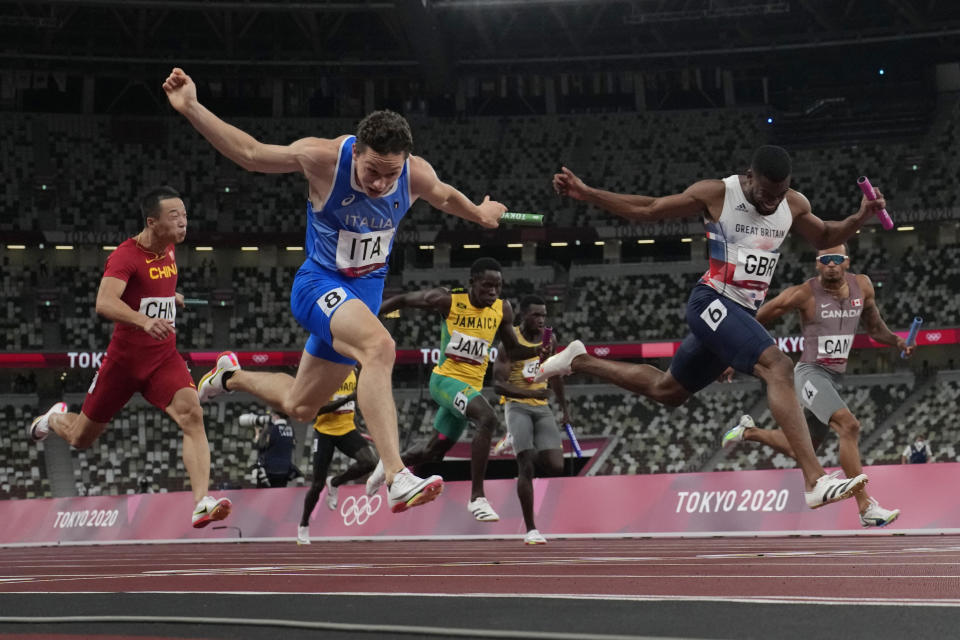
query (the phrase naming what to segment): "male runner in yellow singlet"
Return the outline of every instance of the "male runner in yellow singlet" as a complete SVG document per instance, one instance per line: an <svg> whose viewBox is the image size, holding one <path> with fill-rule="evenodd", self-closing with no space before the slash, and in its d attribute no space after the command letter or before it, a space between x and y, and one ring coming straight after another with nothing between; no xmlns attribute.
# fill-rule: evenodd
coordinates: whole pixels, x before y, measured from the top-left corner
<svg viewBox="0 0 960 640"><path fill-rule="evenodd" d="M534 496L533 477L538 476L557 476L563 473L562 439L553 411L548 402L551 393L555 393L561 408L564 423L570 422L562 377L551 378L550 383L534 381L539 365L539 358L510 360L506 354L500 354L493 367L494 389L501 394L501 402L505 404L505 421L512 440L518 466L517 492L527 531L523 541L527 544L546 544L546 540L536 527L534 517ZM546 302L538 296L527 295L520 302L521 324L512 328L519 342L525 346L540 348L543 340L546 315ZM556 337L550 337L551 344L556 345Z"/></svg>
<svg viewBox="0 0 960 640"><path fill-rule="evenodd" d="M377 458L371 446L356 428L355 414L357 378L356 372L352 371L326 405L320 409L313 425L315 432L312 448L313 454L313 478L304 500L304 507L298 531L298 544L310 544L309 529L309 519L325 485L327 490L326 502L329 510L335 510L338 503L338 490L340 485L368 474L376 466ZM327 477L327 472L334 453L337 449L356 461L339 475Z"/></svg>
<svg viewBox="0 0 960 640"><path fill-rule="evenodd" d="M425 443L419 443L401 455L403 463L409 466L430 462L439 462L461 436L470 421L478 427L471 446L471 498L466 507L478 521L497 522L500 517L485 498L483 484L492 436L499 422L493 409L480 392L488 365L490 347L496 337L500 338L505 349L515 358L522 359L539 356L539 347L522 347L512 329L513 313L510 303L500 299L502 284L501 265L493 258L480 258L472 264L468 291L435 288L398 295L384 301L380 309L381 316L403 307L412 307L437 310L444 318L441 335L440 359L431 376L430 391L439 408L434 420L435 435ZM384 480L382 463L378 465L367 481L367 495L374 495Z"/></svg>

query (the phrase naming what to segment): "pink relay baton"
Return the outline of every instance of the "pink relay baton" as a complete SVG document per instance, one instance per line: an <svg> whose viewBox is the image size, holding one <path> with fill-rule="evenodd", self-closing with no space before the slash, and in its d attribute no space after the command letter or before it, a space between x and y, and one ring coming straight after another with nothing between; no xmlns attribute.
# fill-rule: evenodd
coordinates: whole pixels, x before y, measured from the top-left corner
<svg viewBox="0 0 960 640"><path fill-rule="evenodd" d="M869 180L866 176L860 176L857 181L858 185L866 198L871 201L876 200L876 193ZM893 228L894 224L886 209L882 209L876 213L884 229L889 230Z"/></svg>
<svg viewBox="0 0 960 640"><path fill-rule="evenodd" d="M541 345L549 345L552 338L552 327L545 327L543 331L542 336Z"/></svg>

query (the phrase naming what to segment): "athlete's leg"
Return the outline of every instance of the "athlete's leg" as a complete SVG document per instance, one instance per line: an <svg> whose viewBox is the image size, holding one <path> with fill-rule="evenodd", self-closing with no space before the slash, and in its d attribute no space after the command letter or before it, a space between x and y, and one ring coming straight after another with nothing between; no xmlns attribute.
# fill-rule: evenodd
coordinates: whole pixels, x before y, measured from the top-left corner
<svg viewBox="0 0 960 640"><path fill-rule="evenodd" d="M508 432L512 435L518 470L516 490L527 532L536 528L534 517L534 497L533 480L536 474L536 452L534 436L534 423L530 406L522 403L508 402L503 409Z"/></svg>
<svg viewBox="0 0 960 640"><path fill-rule="evenodd" d="M518 467L517 490L517 495L520 503L526 530L536 529L534 517L534 495L533 480L536 475L536 452L533 448L516 453L516 459Z"/></svg>
<svg viewBox="0 0 960 640"><path fill-rule="evenodd" d="M761 443L795 460L793 449L780 428L766 429L757 427L749 427L744 430L742 439ZM829 428L821 423L814 415L805 413L805 418L810 428L811 441L815 452L819 451L824 439L825 433Z"/></svg>
<svg viewBox="0 0 960 640"><path fill-rule="evenodd" d="M46 426L72 446L78 449L87 449L101 435L114 415L120 411L140 387L143 371L131 372L131 363L122 360L122 354L118 355L116 348L110 345L101 367L94 376L84 400L80 413L59 413L51 411L46 419ZM189 374L184 363L182 372L189 380Z"/></svg>
<svg viewBox="0 0 960 640"><path fill-rule="evenodd" d="M583 353L572 360L571 367L574 372L583 373L594 376L637 394L643 395L659 403L672 407L681 406L691 395L673 376L670 371L663 371L648 364L634 364L602 359Z"/></svg>
<svg viewBox="0 0 960 640"><path fill-rule="evenodd" d="M313 476L311 484L304 498L304 505L300 523L301 528L309 526L309 519L318 501L325 484L328 468L335 450L334 440L331 436L315 433L313 459Z"/></svg>
<svg viewBox="0 0 960 640"><path fill-rule="evenodd" d="M770 345L761 354L752 372L767 383L768 404L774 419L781 428L795 455L798 465L803 473L806 489L812 489L817 479L825 473L816 457L807 425L794 389L793 374L793 362L774 345Z"/></svg>
<svg viewBox="0 0 960 640"><path fill-rule="evenodd" d="M373 470L377 463L377 458L371 447L368 444L351 455L356 461L341 473L331 479L331 486L338 487L353 480L358 479L368 474Z"/></svg>
<svg viewBox="0 0 960 640"><path fill-rule="evenodd" d="M230 500L226 498L216 499L208 495L210 474L210 451L204 427L203 415L197 390L184 361L176 351L171 349L165 356L157 359L140 389L145 399L168 414L178 425L183 433L182 456L196 504L192 516L194 528L202 528L214 521L222 520L230 514L232 507Z"/></svg>
<svg viewBox="0 0 960 640"><path fill-rule="evenodd" d="M563 458L563 453L561 449L552 449L548 450L537 451L536 470L537 477L553 477L560 476L564 473Z"/></svg>
<svg viewBox="0 0 960 640"><path fill-rule="evenodd" d="M357 299L350 299L343 303L333 316L331 323L334 349L339 353L360 363L362 367L358 378L357 393L358 404L364 416L368 429L383 463L388 485L392 483L394 474L405 468L400 456L396 408L392 391L392 371L396 356L396 347L392 338L383 325L364 303ZM329 398L349 372L347 368L335 387L323 400Z"/></svg>
<svg viewBox="0 0 960 640"><path fill-rule="evenodd" d="M457 441L468 426L468 422L461 409L467 402L467 393L478 393L462 381L434 374L431 377L430 388L431 394L439 406L433 420L434 433L429 440L417 442L401 454L401 461L404 466L413 467L429 462L440 462ZM384 464L378 463L366 482L366 494L371 497L385 481Z"/></svg>
<svg viewBox="0 0 960 640"><path fill-rule="evenodd" d="M753 441L769 447L782 454L796 460L792 447L781 429L767 429L756 427L749 427L744 430L742 439L746 441Z"/></svg>
<svg viewBox="0 0 960 640"><path fill-rule="evenodd" d="M450 437L441 432L435 432L429 440L416 443L405 451L401 457L405 466L415 467L425 463L442 461L445 455L458 440ZM444 422L457 421L465 423L465 419L442 407L438 409L435 419L435 424L439 421Z"/></svg>
<svg viewBox="0 0 960 640"><path fill-rule="evenodd" d="M94 422L82 411L78 413L52 413L48 418L49 429L59 436L74 448L81 449L89 448L92 444L104 431L108 423L104 422Z"/></svg>
<svg viewBox="0 0 960 640"><path fill-rule="evenodd" d="M210 471L210 450L204 427L203 413L196 391L189 386L177 390L165 411L179 426L183 434L182 458L189 478L194 499L197 503L208 494Z"/></svg>
<svg viewBox="0 0 960 640"><path fill-rule="evenodd" d="M838 461L848 479L854 477L862 473L862 466L859 448L860 423L848 408L837 410L830 418L829 425L838 434ZM854 494L861 514L869 507L870 497L865 488L862 488Z"/></svg>
<svg viewBox="0 0 960 640"><path fill-rule="evenodd" d="M354 365L334 362L314 356L305 350L302 354L296 376L281 373L240 370L229 373L229 377L225 377L224 387L230 391L242 391L255 396L275 410L301 422L312 421L320 407L331 398L352 369Z"/></svg>
<svg viewBox="0 0 960 640"><path fill-rule="evenodd" d="M485 473L486 459L489 455L489 443L497 421L492 409L476 388L463 381L449 376L433 373L431 376L429 390L438 406L433 425L435 433L428 442L419 444L403 454L403 462L409 465L432 461L439 461L459 439L471 420L477 425L477 434L474 439L471 460L471 474L476 488L475 467L479 460ZM485 456L479 458L476 454L477 440L486 440ZM482 473L480 479L480 494L472 498L482 496Z"/></svg>
<svg viewBox="0 0 960 640"><path fill-rule="evenodd" d="M563 459L561 450L553 450L537 451L533 449L517 452L518 475L517 482L517 493L525 524L527 530L536 529L534 518L534 495L533 478L540 477L560 476L563 472Z"/></svg>
<svg viewBox="0 0 960 640"><path fill-rule="evenodd" d="M485 398L480 394L471 399L466 408L466 418L476 426L471 445L471 501L484 496L484 481L493 434L499 428L499 421L493 409Z"/></svg>
<svg viewBox="0 0 960 640"><path fill-rule="evenodd" d="M533 422L533 444L537 451L536 466L537 477L559 476L563 474L563 446L559 428L554 414L548 405L531 407L530 411Z"/></svg>

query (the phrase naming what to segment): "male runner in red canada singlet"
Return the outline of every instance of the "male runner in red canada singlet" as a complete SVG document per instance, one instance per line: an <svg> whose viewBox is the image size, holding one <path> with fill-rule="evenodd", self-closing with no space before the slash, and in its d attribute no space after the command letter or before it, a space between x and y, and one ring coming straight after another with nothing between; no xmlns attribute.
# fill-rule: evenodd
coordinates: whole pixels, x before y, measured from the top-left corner
<svg viewBox="0 0 960 640"><path fill-rule="evenodd" d="M187 216L181 196L171 187L159 187L148 192L139 202L146 226L138 235L125 241L108 257L96 300L96 312L116 324L101 368L94 377L79 414L68 412L66 403L59 402L33 421L27 430L34 441L44 440L51 430L77 449L86 449L97 439L110 421L126 404L136 391L152 404L169 414L183 431L183 461L189 477L196 505L192 517L193 527L199 528L228 516L232 505L227 498L216 499L207 495L210 472L210 453L196 387L175 342L176 306L183 306L183 296L176 292L177 274L174 249L186 236Z"/></svg>

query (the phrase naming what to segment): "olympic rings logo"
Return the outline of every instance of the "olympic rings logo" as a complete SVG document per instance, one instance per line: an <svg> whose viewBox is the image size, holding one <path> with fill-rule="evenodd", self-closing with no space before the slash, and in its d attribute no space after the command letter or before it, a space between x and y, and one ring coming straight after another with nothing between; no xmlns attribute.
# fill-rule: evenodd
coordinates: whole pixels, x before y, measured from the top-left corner
<svg viewBox="0 0 960 640"><path fill-rule="evenodd" d="M610 354L610 348L606 347L597 347L593 349L595 355L599 357L604 357Z"/></svg>
<svg viewBox="0 0 960 640"><path fill-rule="evenodd" d="M374 515L378 511L382 504L382 497L378 494L371 497L362 494L359 498L352 496L348 496L343 502L340 510L345 526L362 525Z"/></svg>
<svg viewBox="0 0 960 640"><path fill-rule="evenodd" d="M939 332L928 332L926 335L927 340L930 342L939 342L943 335Z"/></svg>
<svg viewBox="0 0 960 640"><path fill-rule="evenodd" d="M269 354L254 354L252 357L253 361L258 364L262 364L266 363L269 359Z"/></svg>

